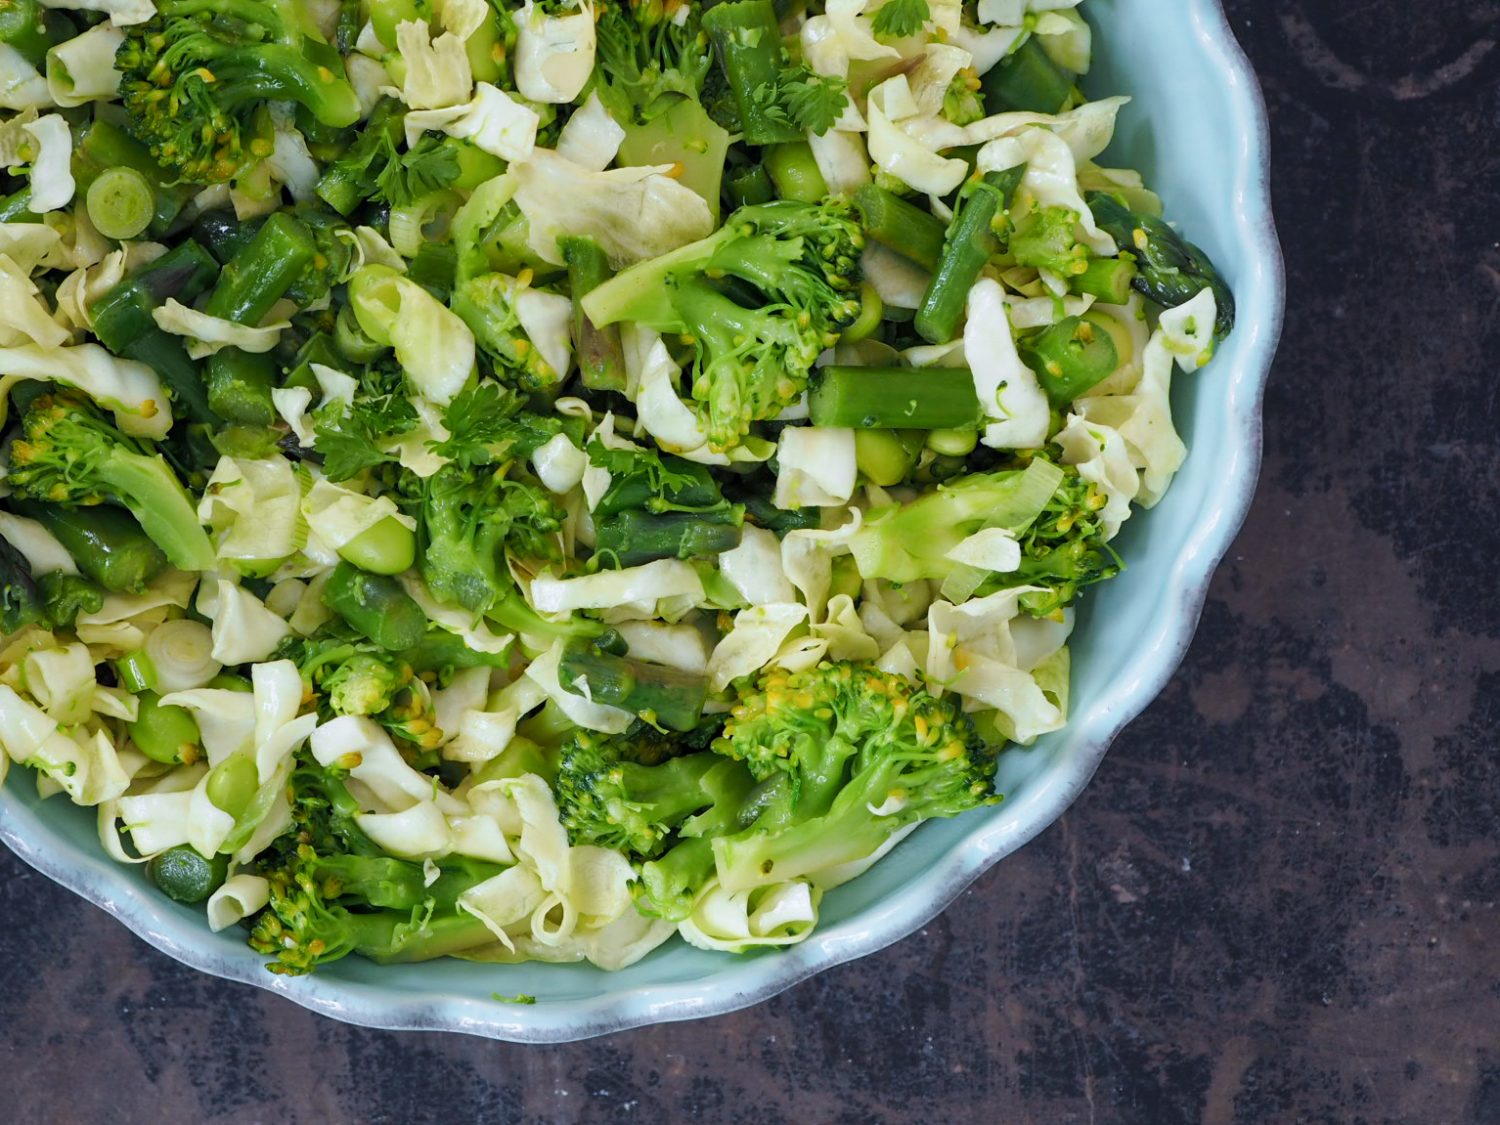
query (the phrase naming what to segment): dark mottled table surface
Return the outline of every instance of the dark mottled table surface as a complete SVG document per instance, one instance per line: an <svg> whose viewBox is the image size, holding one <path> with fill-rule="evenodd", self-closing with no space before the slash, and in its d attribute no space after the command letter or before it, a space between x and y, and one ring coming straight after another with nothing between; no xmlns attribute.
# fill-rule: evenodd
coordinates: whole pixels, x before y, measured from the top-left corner
<svg viewBox="0 0 1500 1125"><path fill-rule="evenodd" d="M107 916L0 856L0 1116L10 1122L820 1121L1469 1122L1500 1122L1500 754L1500 599L1494 579L1500 551L1500 219L1500 5L1491 0L1231 0L1232 20L1263 77L1274 129L1276 201L1291 283L1287 330L1267 402L1266 470L1252 515L1214 583L1195 645L1165 695L1119 739L1088 792L1056 826L986 876L921 934L739 1014L555 1048L529 1049L444 1035L398 1035L339 1026L259 991L202 977L153 952Z"/></svg>

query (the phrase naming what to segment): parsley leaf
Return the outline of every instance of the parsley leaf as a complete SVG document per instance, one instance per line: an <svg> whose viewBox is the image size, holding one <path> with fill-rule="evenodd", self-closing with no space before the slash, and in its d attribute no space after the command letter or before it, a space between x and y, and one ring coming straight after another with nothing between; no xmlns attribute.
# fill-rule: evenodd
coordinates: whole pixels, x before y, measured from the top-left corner
<svg viewBox="0 0 1500 1125"><path fill-rule="evenodd" d="M396 462L399 457L380 448L391 439L409 432L417 423L417 413L403 393L401 373L376 370L366 374L351 406L346 409L336 404L319 410L314 432L314 447L323 459L324 473L331 482L346 480L364 470L386 463Z"/></svg>
<svg viewBox="0 0 1500 1125"><path fill-rule="evenodd" d="M460 168L457 150L442 138L424 135L412 149L389 160L376 177L375 198L394 206L405 206L424 196L447 187L459 177Z"/></svg>
<svg viewBox="0 0 1500 1125"><path fill-rule="evenodd" d="M753 91L754 100L763 115L774 122L821 135L827 132L840 116L846 101L846 81L842 78L818 75L804 66L782 69L775 83L763 83Z"/></svg>
<svg viewBox="0 0 1500 1125"><path fill-rule="evenodd" d="M792 121L798 127L821 136L832 128L842 112L847 99L845 79L819 75L804 67L786 73L781 83L781 101Z"/></svg>
<svg viewBox="0 0 1500 1125"><path fill-rule="evenodd" d="M874 33L879 37L898 38L909 37L919 32L930 16L929 0L889 0L875 13L872 23Z"/></svg>
<svg viewBox="0 0 1500 1125"><path fill-rule="evenodd" d="M562 430L561 419L522 410L523 398L518 392L486 380L461 393L445 409L444 424L451 434L445 441L428 443L434 452L454 460L464 467L487 464L507 458L528 456Z"/></svg>

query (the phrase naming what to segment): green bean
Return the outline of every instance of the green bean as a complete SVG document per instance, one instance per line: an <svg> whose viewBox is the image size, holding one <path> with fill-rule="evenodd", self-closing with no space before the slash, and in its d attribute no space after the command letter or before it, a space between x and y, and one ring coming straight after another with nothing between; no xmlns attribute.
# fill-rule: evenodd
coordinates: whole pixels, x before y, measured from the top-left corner
<svg viewBox="0 0 1500 1125"><path fill-rule="evenodd" d="M113 592L140 592L167 566L167 558L130 513L120 508L106 505L72 508L54 504L12 499L9 504L19 514L38 521L63 545L84 575L106 590Z"/></svg>
<svg viewBox="0 0 1500 1125"><path fill-rule="evenodd" d="M1118 354L1111 330L1087 316L1066 318L1018 344L1019 355L1037 374L1038 381L1052 404L1061 405L1071 402L1109 376L1118 367Z"/></svg>
<svg viewBox="0 0 1500 1125"><path fill-rule="evenodd" d="M1020 111L1055 114L1063 110L1075 93L1075 78L1050 59L1035 36L1025 41L1020 48L991 68L981 79L981 89L989 112Z"/></svg>
<svg viewBox="0 0 1500 1125"><path fill-rule="evenodd" d="M832 365L821 369L816 375L808 403L813 425L862 429L950 429L976 425L981 414L970 371L966 368L897 368L853 367Z"/></svg>

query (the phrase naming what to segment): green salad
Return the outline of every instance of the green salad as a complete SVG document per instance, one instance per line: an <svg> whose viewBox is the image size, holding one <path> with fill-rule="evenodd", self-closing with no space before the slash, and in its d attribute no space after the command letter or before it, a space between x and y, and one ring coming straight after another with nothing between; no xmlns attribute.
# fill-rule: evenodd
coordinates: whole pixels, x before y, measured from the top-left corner
<svg viewBox="0 0 1500 1125"><path fill-rule="evenodd" d="M0 14L0 778L95 810L104 851L220 930L237 926L274 972L301 973L354 952L383 964L439 957L627 966L672 937L728 953L797 943L813 932L824 892L863 873L923 821L996 804L999 756L1066 723L1073 605L1124 565L1110 543L1134 510L1159 500L1185 457L1168 401L1174 369L1197 370L1233 326L1233 298L1207 257L1166 222L1139 174L1098 165L1128 98L1085 99L1092 35L1076 0L525 0L4 0Z"/></svg>

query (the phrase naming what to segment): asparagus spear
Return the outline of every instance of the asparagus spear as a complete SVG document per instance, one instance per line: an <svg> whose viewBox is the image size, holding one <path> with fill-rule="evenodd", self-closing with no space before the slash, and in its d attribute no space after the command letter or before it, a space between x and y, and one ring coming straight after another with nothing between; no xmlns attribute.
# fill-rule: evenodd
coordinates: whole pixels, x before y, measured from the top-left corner
<svg viewBox="0 0 1500 1125"><path fill-rule="evenodd" d="M628 510L601 520L596 527L596 554L613 556L620 567L630 567L661 559L674 558L684 559L715 556L738 546L742 536L740 523L727 521L726 514L705 515L687 512L671 512L656 514L638 510Z"/></svg>
<svg viewBox="0 0 1500 1125"><path fill-rule="evenodd" d="M855 194L853 202L862 219L862 227L868 237L931 271L937 270L942 257L945 234L944 224L927 211L874 184L865 184Z"/></svg>
<svg viewBox="0 0 1500 1125"><path fill-rule="evenodd" d="M592 701L626 709L671 730L688 731L697 726L708 687L706 678L663 666L634 661L621 657L598 653L582 646L565 650L559 668L560 682L571 690L579 690L580 681L585 684Z"/></svg>
<svg viewBox="0 0 1500 1125"><path fill-rule="evenodd" d="M968 293L988 260L999 249L994 227L997 219L1004 215L1025 172L1025 165L999 172L990 172L974 182L962 201L948 230L941 259L915 317L915 326L920 336L933 343L944 343L953 339L963 315Z"/></svg>
<svg viewBox="0 0 1500 1125"><path fill-rule="evenodd" d="M574 313L574 337L581 378L585 386L592 390L624 391L627 383L618 325L596 328L581 308L584 296L610 278L611 273L605 252L596 241L587 236L559 238L558 245L567 266Z"/></svg>
<svg viewBox="0 0 1500 1125"><path fill-rule="evenodd" d="M776 89L780 77L782 48L778 23L771 0L732 0L707 9L701 23L713 42L741 122L743 139L754 146L804 141L803 133L782 116L771 112L763 92Z"/></svg>
<svg viewBox="0 0 1500 1125"><path fill-rule="evenodd" d="M273 214L223 268L220 278L204 307L205 313L245 325L257 325L297 279L318 251L312 236L303 224L283 212ZM208 360L208 401L213 410L230 422L264 426L273 423L276 414L271 396L276 370L270 359L249 355L236 348L223 348Z"/></svg>
<svg viewBox="0 0 1500 1125"><path fill-rule="evenodd" d="M1086 199L1098 226L1112 236L1122 249L1133 249L1138 256L1138 272L1133 282L1136 289L1163 307L1172 308L1189 301L1205 288L1213 290L1217 308L1215 339L1223 341L1234 328L1235 302L1232 293L1205 252L1184 239L1163 220L1131 210L1117 196L1104 192L1091 192Z"/></svg>

